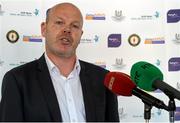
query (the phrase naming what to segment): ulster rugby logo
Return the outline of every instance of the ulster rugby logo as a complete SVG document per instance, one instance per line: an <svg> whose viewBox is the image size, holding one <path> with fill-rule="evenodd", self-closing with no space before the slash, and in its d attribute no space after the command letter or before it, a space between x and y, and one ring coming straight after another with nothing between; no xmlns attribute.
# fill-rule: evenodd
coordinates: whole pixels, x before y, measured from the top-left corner
<svg viewBox="0 0 180 123"><path fill-rule="evenodd" d="M8 32L6 36L8 41L11 43L14 43L18 41L19 37L19 35L16 31L12 30Z"/></svg>

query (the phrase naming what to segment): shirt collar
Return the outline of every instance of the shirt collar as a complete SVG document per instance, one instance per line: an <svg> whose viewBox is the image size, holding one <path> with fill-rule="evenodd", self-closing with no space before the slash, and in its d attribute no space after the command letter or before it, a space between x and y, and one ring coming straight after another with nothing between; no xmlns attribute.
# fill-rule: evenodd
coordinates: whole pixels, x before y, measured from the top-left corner
<svg viewBox="0 0 180 123"><path fill-rule="evenodd" d="M49 70L52 71L54 70L52 69L58 69L56 65L50 60L45 51L45 59ZM79 60L76 56L76 60L75 65L72 71L77 71L77 72L79 76L81 68Z"/></svg>

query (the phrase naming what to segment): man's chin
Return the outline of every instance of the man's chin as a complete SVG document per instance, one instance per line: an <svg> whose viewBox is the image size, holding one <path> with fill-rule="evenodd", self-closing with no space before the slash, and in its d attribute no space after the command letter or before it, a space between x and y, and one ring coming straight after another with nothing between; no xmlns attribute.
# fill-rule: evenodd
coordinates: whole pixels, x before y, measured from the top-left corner
<svg viewBox="0 0 180 123"><path fill-rule="evenodd" d="M59 57L64 58L69 58L75 56L75 54L71 52L61 52L57 54Z"/></svg>

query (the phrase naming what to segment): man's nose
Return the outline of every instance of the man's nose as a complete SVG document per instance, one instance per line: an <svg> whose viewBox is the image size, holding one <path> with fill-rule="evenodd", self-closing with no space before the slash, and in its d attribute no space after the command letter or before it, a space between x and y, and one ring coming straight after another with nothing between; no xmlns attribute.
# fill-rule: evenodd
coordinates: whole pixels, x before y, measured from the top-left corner
<svg viewBox="0 0 180 123"><path fill-rule="evenodd" d="M71 33L71 29L70 26L66 26L63 31L65 33L71 34L69 33Z"/></svg>

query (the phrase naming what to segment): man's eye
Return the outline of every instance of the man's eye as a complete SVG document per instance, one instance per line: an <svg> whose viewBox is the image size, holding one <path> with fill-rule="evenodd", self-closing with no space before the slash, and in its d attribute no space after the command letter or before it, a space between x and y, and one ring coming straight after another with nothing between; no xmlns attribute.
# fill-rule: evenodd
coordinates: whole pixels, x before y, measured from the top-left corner
<svg viewBox="0 0 180 123"><path fill-rule="evenodd" d="M73 25L74 28L79 28L79 25Z"/></svg>
<svg viewBox="0 0 180 123"><path fill-rule="evenodd" d="M62 25L64 23L61 21L56 21L55 23L59 25Z"/></svg>

